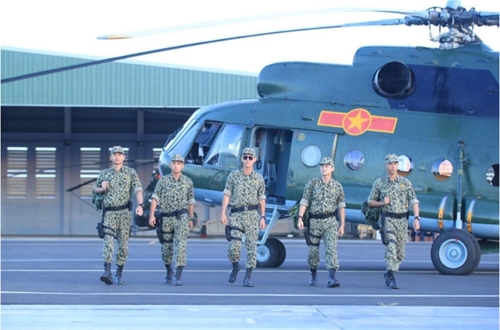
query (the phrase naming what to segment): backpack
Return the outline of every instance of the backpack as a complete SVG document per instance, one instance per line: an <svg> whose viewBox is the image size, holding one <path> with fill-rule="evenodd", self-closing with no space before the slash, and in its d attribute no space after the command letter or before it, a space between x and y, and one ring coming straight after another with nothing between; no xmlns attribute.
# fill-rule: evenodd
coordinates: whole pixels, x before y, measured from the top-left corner
<svg viewBox="0 0 500 330"><path fill-rule="evenodd" d="M288 211L289 217L293 219L294 226L297 230L298 228L298 219L300 204L300 200L302 199L299 199ZM308 207L302 218L303 223L304 227L309 227L309 216ZM317 181L317 179L313 179L310 189L311 193Z"/></svg>
<svg viewBox="0 0 500 330"><path fill-rule="evenodd" d="M96 210L102 210L103 208L103 203L104 195L102 194L97 194L94 192L92 192L92 203L96 206Z"/></svg>
<svg viewBox="0 0 500 330"><path fill-rule="evenodd" d="M103 206L104 194L96 194L93 189L92 192L92 203L96 206L96 210L98 210L98 211L103 209ZM107 178L109 175L109 169L108 171ZM110 181L108 180L110 179L106 178L104 179Z"/></svg>
<svg viewBox="0 0 500 330"><path fill-rule="evenodd" d="M298 219L300 204L300 199L288 210L289 215L293 220L294 226L297 230L298 228ZM308 227L309 225L309 211L308 213L307 209L302 218L303 223L304 227Z"/></svg>
<svg viewBox="0 0 500 330"><path fill-rule="evenodd" d="M365 216L365 220L366 224L371 226L374 230L379 230L380 228L378 221L381 215L382 211L380 207L369 207L367 201L364 201L361 205L361 211L364 216Z"/></svg>

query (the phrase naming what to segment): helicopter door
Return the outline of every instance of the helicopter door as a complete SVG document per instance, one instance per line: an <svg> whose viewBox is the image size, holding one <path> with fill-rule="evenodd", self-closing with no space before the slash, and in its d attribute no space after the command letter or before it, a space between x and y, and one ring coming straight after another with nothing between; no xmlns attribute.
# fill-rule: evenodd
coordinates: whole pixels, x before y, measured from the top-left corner
<svg viewBox="0 0 500 330"><path fill-rule="evenodd" d="M258 160L255 165L254 169L263 176L265 182L267 199L266 203L271 205L273 204L284 205L286 192L286 179L290 157L291 143L293 132L290 130L283 130L271 128L259 127L254 130L251 145L255 148L258 155Z"/></svg>

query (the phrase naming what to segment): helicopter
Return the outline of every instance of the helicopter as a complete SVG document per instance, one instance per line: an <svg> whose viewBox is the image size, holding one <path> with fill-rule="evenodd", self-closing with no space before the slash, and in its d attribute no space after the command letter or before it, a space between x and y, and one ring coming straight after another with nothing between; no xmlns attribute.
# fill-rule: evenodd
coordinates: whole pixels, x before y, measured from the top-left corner
<svg viewBox="0 0 500 330"><path fill-rule="evenodd" d="M367 199L373 182L382 174L384 155L393 152L399 155L399 173L412 181L420 203L421 230L439 233L432 245L431 258L434 266L441 274L460 275L473 273L479 263L482 252L498 252L499 214L499 150L498 121L499 105L498 82L498 52L494 52L475 35L474 26L499 25L498 13L468 11L454 1L443 8L433 6L421 15L407 16L396 24L437 26L448 30L430 38L439 44L439 48L370 46L362 47L356 52L352 65L294 62L273 63L263 68L258 77L257 89L259 98L211 105L198 109L185 124L164 146L159 161L161 175L168 175L171 156L179 153L187 159L183 172L194 180L196 200L203 203L220 205L226 179L230 172L239 168L242 149L248 146L257 149L258 159L254 169L265 178L268 227L260 234L257 266L262 267L279 267L286 258L285 247L279 239L270 236L273 227L279 219L288 218L288 210L301 196L305 183L318 175L318 164L322 156L331 156L336 162L335 178L343 184L346 200L346 222L365 223L359 207Z"/></svg>
<svg viewBox="0 0 500 330"><path fill-rule="evenodd" d="M360 209L370 192L373 182L384 173L383 158L391 152L399 155L399 174L409 179L413 184L420 202L420 229L439 234L432 244L430 257L437 272L448 275L463 275L473 273L480 261L481 253L499 252L499 135L498 131L499 99L499 56L476 35L475 27L499 26L499 13L463 9L459 1L449 1L445 7L434 7L415 12L382 11L405 16L399 18L259 33L180 45L57 69L66 70L153 53L217 42L310 30L384 25L428 26L430 32L437 29L437 34L431 33L430 39L439 47L363 46L356 51L352 65L303 62L281 62L268 65L261 70L257 83L258 98L232 101L203 107L193 113L186 123L167 139L158 161L160 176L169 174L171 156L181 154L185 159L184 173L194 181L196 201L210 205L220 205L226 180L230 172L239 168L242 149L253 146L259 156L254 169L265 179L267 228L259 234L257 267L280 267L286 258L286 249L282 242L270 234L278 221L290 221L288 211L300 197L307 180L318 176L318 164L324 155L335 160L335 179L343 184L346 201L346 221L361 224L366 223ZM3 79L3 83L32 77L36 74ZM153 183L146 190L146 194L154 189ZM49 74L58 71L48 70L39 74ZM153 174L151 184L158 177Z"/></svg>

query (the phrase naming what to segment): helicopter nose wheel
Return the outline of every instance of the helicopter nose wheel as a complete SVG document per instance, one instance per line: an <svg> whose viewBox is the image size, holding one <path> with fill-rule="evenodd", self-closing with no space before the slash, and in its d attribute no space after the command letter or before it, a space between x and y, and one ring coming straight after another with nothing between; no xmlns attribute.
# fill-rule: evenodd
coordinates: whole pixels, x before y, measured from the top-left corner
<svg viewBox="0 0 500 330"><path fill-rule="evenodd" d="M262 268L266 268L277 267L281 266L286 258L286 249L283 243L279 240L275 238L268 238L265 243L257 246L257 267Z"/></svg>

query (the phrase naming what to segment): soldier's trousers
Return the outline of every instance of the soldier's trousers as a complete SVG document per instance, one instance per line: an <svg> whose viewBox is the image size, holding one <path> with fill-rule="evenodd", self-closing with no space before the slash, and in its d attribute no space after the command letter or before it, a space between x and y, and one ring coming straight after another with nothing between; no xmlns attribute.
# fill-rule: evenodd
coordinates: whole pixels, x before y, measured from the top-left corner
<svg viewBox="0 0 500 330"><path fill-rule="evenodd" d="M310 219L310 226L309 230L311 243L317 245L310 245L309 247L308 262L311 268L317 268L320 261L320 249L319 244L322 237L325 245L325 261L327 269L333 269L337 270L339 266L337 251L338 231L338 223L334 217L331 218L323 219ZM318 236L318 238L313 236Z"/></svg>
<svg viewBox="0 0 500 330"><path fill-rule="evenodd" d="M175 263L176 267L184 267L187 262L187 241L189 230L189 218L186 214L182 214L179 220L175 217L164 217L162 223L163 236L165 241L162 245L161 251L162 259L165 264L171 264L173 259L174 253L175 251Z"/></svg>
<svg viewBox="0 0 500 330"><path fill-rule="evenodd" d="M128 249L131 215L128 209L116 211L106 211L104 219L104 225L111 228L113 230L105 229L105 233L113 233L116 237L118 245L118 250L116 254L116 265L124 265L128 256ZM103 239L103 258L105 263L111 263L113 259L115 238L111 235L106 235Z"/></svg>
<svg viewBox="0 0 500 330"><path fill-rule="evenodd" d="M386 246L385 255L385 259L387 270L398 271L401 264L404 258L405 254L405 247L408 235L408 223L407 219L403 218L398 219L392 218L385 218L386 234L386 238L388 243Z"/></svg>
<svg viewBox="0 0 500 330"><path fill-rule="evenodd" d="M257 245L260 215L255 211L245 211L237 213L231 215L230 222L230 226L242 229L245 233L245 247L247 251L246 268L255 268L257 261ZM237 239L231 239L228 249L228 258L231 263L238 262L240 261L242 241ZM231 236L242 239L243 235L241 231L232 229L231 232Z"/></svg>

